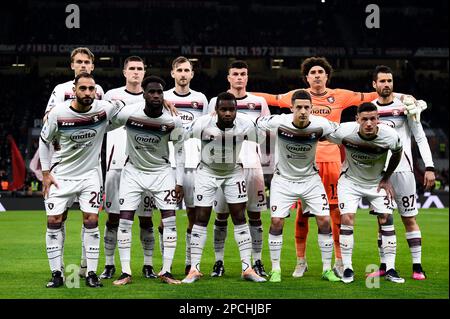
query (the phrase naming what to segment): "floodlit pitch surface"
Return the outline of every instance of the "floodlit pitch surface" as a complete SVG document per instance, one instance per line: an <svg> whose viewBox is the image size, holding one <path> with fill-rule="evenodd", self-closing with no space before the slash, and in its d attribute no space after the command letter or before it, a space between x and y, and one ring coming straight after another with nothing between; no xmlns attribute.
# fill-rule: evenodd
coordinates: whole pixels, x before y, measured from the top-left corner
<svg viewBox="0 0 450 319"><path fill-rule="evenodd" d="M79 288L61 287L57 289L49 289L44 286L51 277L46 254L45 243L46 217L44 211L12 211L0 213L0 268L2 276L0 283L0 298L27 299L51 299L64 298L79 299L106 298L155 299L159 298L170 299L210 298L289 299L359 298L378 299L449 298L449 209L426 209L419 212L418 221L422 231L423 263L428 279L424 281L411 280L411 256L404 236L405 231L397 211L395 217L398 247L396 265L400 275L406 279L405 284L397 284L380 279L379 283L371 281L366 282L365 272L368 265L378 263L376 218L363 210L358 211L356 218L353 263L356 281L350 284L328 282L321 279L322 268L317 240L317 229L314 219L310 219L310 234L307 245L307 258L309 269L303 278L293 278L291 275L296 263L294 239L294 215L286 220L281 264L282 270L282 283L260 283L246 282L240 278L241 268L238 250L234 240L233 227L230 219L227 242L225 249L225 275L221 278L213 278L209 276L214 263L213 242L213 230L214 212L211 216L206 247L202 256L201 271L205 274L199 281L192 284L168 285L157 279L144 279L141 273L143 259L137 217L133 227L132 267L133 275L133 282L126 286L117 287L112 285L112 280L103 280L104 287L100 289L87 288L83 279L79 283ZM81 249L80 237L81 215L79 211L72 210L69 214L65 250L65 259L66 269L79 264ZM184 278L185 233L187 222L185 211L177 211L178 242L173 265L173 275L180 280ZM269 212L263 212L264 236L263 261L268 273L271 267L270 258L267 240L270 218ZM100 218L100 229L102 237L98 274L102 272L104 264L103 247L103 236L106 214L101 211ZM155 269L159 270L162 265L158 233L155 226L155 242L154 263ZM120 274L120 264L118 252L116 252L117 278ZM156 211L154 218L154 226L160 223L160 214Z"/></svg>

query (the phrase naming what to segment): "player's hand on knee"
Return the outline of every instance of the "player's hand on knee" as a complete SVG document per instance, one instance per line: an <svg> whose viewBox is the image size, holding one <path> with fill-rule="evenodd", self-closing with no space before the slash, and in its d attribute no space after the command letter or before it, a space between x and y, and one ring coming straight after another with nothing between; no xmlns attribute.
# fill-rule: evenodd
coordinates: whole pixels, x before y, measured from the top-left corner
<svg viewBox="0 0 450 319"><path fill-rule="evenodd" d="M391 183L390 184L389 180L382 179L379 184L377 190L378 193L381 189L384 189L386 192L387 196L389 200L393 200L393 199L395 195L394 190Z"/></svg>
<svg viewBox="0 0 450 319"><path fill-rule="evenodd" d="M50 172L46 171L48 172L43 172L43 182L42 180L43 188L43 195L44 199L47 199L48 197L49 190L51 185L53 184L58 188L60 187Z"/></svg>

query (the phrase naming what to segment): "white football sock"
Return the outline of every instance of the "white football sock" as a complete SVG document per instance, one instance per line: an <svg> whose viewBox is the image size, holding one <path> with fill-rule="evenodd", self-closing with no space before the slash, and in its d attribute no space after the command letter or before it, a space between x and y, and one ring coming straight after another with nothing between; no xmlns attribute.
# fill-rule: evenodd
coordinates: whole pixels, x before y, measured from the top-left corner
<svg viewBox="0 0 450 319"><path fill-rule="evenodd" d="M263 242L263 229L262 225L256 226L255 226L249 224L250 233L252 241L252 257L254 262L257 260L261 260L262 256Z"/></svg>
<svg viewBox="0 0 450 319"><path fill-rule="evenodd" d="M120 219L117 238L118 247L121 264L122 272L131 275L130 258L131 253L132 233L132 229L133 221L125 219Z"/></svg>
<svg viewBox="0 0 450 319"><path fill-rule="evenodd" d="M84 242L86 257L87 268L86 275L92 270L95 274L97 271L98 262L100 247L100 235L99 226L94 228L90 229L85 228L84 235Z"/></svg>
<svg viewBox="0 0 450 319"><path fill-rule="evenodd" d="M283 242L283 238L282 234L278 235L274 235L269 232L268 242L269 246L270 255L272 266L272 271L279 271L281 270L280 263L281 253Z"/></svg>
<svg viewBox="0 0 450 319"><path fill-rule="evenodd" d="M421 264L421 254L422 250L421 239L421 232L419 231L414 231L412 232L406 232L405 234L411 254L412 258L412 263L415 264Z"/></svg>
<svg viewBox="0 0 450 319"><path fill-rule="evenodd" d="M323 271L330 270L331 266L334 242L333 239L331 231L329 234L323 234L319 233L318 236L318 242L321 252L323 267Z"/></svg>
<svg viewBox="0 0 450 319"><path fill-rule="evenodd" d="M381 227L382 243L382 247L385 256L386 270L395 269L396 247L396 237L395 232L394 225L385 225L387 226L382 225Z"/></svg>
<svg viewBox="0 0 450 319"><path fill-rule="evenodd" d="M219 261L220 260L224 261L224 249L225 241L227 237L227 233L228 225L218 226L214 223L214 243L215 261ZM226 219L225 221L219 220L215 220L217 221L226 223Z"/></svg>
<svg viewBox="0 0 450 319"><path fill-rule="evenodd" d="M104 236L104 247L105 261L105 265L115 265L114 254L115 254L115 250L117 243L117 237L118 227L110 228L109 229L107 225L105 225Z"/></svg>
<svg viewBox="0 0 450 319"><path fill-rule="evenodd" d="M141 244L143 249L144 261L143 265L153 265L153 254L155 239L154 241L154 236L153 227L148 228L150 229L146 229L140 228L140 236Z"/></svg>
<svg viewBox="0 0 450 319"><path fill-rule="evenodd" d="M46 235L46 246L47 254L51 271L61 271L61 257L62 245L63 241L61 228L57 229L51 229L47 228Z"/></svg>
<svg viewBox="0 0 450 319"><path fill-rule="evenodd" d="M239 249L242 266L242 271L247 270L247 268L251 267L251 257L252 241L248 224L244 224L240 225L234 225L234 237Z"/></svg>
<svg viewBox="0 0 450 319"><path fill-rule="evenodd" d="M341 225L340 236L339 238L342 258L344 269L352 269L353 271L352 262L352 253L354 245L354 237L353 232L354 226L345 225Z"/></svg>
<svg viewBox="0 0 450 319"><path fill-rule="evenodd" d="M200 270L200 263L204 247L206 242L207 236L207 227L205 227L194 224L191 234L191 268L192 270L194 266L199 272Z"/></svg>
<svg viewBox="0 0 450 319"><path fill-rule="evenodd" d="M81 231L81 259L80 266L84 268L87 267L86 254L84 242L84 238L85 228L84 224L82 224Z"/></svg>
<svg viewBox="0 0 450 319"><path fill-rule="evenodd" d="M171 272L171 268L173 260L176 247L177 240L176 221L176 216L172 216L162 219L164 229L163 230L163 245L164 249L163 262L163 266L161 271L164 275L165 272Z"/></svg>
<svg viewBox="0 0 450 319"><path fill-rule="evenodd" d="M185 265L191 265L191 254L190 247L191 237L191 233L186 232L186 241L185 258Z"/></svg>

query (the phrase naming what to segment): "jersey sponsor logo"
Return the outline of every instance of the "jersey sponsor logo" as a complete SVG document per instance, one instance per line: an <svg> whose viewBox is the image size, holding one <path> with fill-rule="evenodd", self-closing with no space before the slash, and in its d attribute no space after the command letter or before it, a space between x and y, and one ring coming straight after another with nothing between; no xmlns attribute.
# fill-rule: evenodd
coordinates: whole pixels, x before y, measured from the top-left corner
<svg viewBox="0 0 450 319"><path fill-rule="evenodd" d="M311 114L318 116L323 116L325 117L331 114L331 107L327 106L319 105L321 106L314 105L312 110ZM332 103L331 101L330 103Z"/></svg>
<svg viewBox="0 0 450 319"><path fill-rule="evenodd" d="M135 141L141 145L146 146L157 144L161 141L161 138L157 136L153 135L143 134L139 134L135 136Z"/></svg>
<svg viewBox="0 0 450 319"><path fill-rule="evenodd" d="M71 134L70 138L73 142L80 143L84 143L89 141L96 137L97 131L92 129L81 129L83 130L78 130Z"/></svg>
<svg viewBox="0 0 450 319"><path fill-rule="evenodd" d="M312 145L308 144L295 144L291 143L286 145L286 149L292 153L296 154L300 154L311 151L312 147Z"/></svg>
<svg viewBox="0 0 450 319"><path fill-rule="evenodd" d="M183 126L184 125L189 124L194 120L194 116L191 112L183 110L180 110L180 114L179 116L182 121Z"/></svg>
<svg viewBox="0 0 450 319"><path fill-rule="evenodd" d="M373 156L371 156L367 154L358 153L355 153L351 154L351 157L356 160L370 160L374 159Z"/></svg>

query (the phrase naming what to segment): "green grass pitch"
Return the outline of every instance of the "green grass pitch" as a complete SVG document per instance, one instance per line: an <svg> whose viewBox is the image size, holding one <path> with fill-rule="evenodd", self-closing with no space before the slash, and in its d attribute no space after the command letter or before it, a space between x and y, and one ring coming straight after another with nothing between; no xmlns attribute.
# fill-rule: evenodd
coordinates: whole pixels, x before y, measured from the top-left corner
<svg viewBox="0 0 450 319"><path fill-rule="evenodd" d="M48 289L44 287L50 276L45 247L46 215L44 211L10 211L0 213L0 268L2 275L0 282L0 299L55 299L59 298L82 299L102 298L113 299L117 298L134 299L201 299L205 298L232 299L332 299L337 298L354 299L426 299L430 298L439 299L449 298L449 209L427 209L420 211L418 218L423 238L423 265L428 277L426 281L415 281L411 279L411 258L404 234L404 228L396 211L395 218L398 245L396 265L399 272L406 280L406 284L396 284L380 279L379 288L370 288L366 286L365 274L366 266L370 264L378 264L376 237L377 231L376 218L363 209L357 212L355 230L355 245L353 259L355 274L355 282L347 285L340 282L334 283L321 280L321 265L315 221L310 218L310 235L308 239L307 256L309 270L302 279L290 277L296 262L294 239L294 216L286 219L281 265L282 269L282 283L254 283L241 280L239 254L234 238L230 219L227 242L225 249L225 275L221 278L213 278L209 277L214 261L212 238L213 212L208 229L208 238L200 267L205 276L199 281L190 285L168 285L156 279L144 279L141 274L143 257L140 243L137 216L133 228L132 266L133 276L133 283L126 286L114 287L111 280L103 280L104 287L100 289L93 289L86 287L84 281L80 281L80 288L71 288ZM81 216L79 211L71 210L68 217L65 256L66 269L69 264L79 264L81 249L80 238ZM178 244L173 265L173 275L180 280L184 277L185 232L187 219L184 211L177 211ZM267 239L270 217L269 212L263 212L264 235L263 261L268 272L271 266ZM158 270L162 265L159 247L159 239L156 234L155 240L154 266ZM98 271L99 275L104 267L103 245L102 240ZM102 236L106 219L105 212L100 212L100 228ZM160 215L157 211L154 215L154 224L159 225ZM116 264L120 273L120 261L116 251Z"/></svg>

